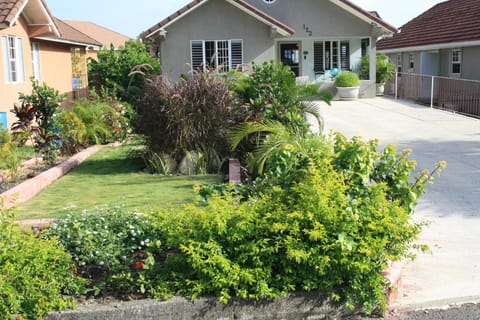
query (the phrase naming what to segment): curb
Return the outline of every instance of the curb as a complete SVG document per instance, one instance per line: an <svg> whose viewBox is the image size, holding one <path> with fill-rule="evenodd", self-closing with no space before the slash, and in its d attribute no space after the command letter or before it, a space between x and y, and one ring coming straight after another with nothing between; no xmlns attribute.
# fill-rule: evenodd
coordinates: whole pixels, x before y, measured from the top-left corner
<svg viewBox="0 0 480 320"><path fill-rule="evenodd" d="M80 152L58 165L32 178L27 180L16 186L0 194L0 198L4 198L4 203L3 207L6 209L10 208L16 205L27 201L31 199L56 180L77 166L90 156L100 150L104 146L94 145Z"/></svg>

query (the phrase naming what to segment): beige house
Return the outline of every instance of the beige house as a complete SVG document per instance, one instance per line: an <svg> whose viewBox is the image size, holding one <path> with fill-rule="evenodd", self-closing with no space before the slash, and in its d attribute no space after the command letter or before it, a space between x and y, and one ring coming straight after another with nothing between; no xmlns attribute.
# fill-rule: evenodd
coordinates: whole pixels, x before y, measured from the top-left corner
<svg viewBox="0 0 480 320"><path fill-rule="evenodd" d="M332 69L359 71L361 56L369 54L371 58L371 79L362 83L361 96L366 97L375 97L375 62L376 40L380 35L393 33L397 30L385 22L374 13L365 11L347 0L195 0L142 33L141 38L150 45L153 54L160 58L163 73L172 78L176 78L191 71L220 66L225 70L237 69L252 62L260 63L271 60L280 61L290 66L297 76L305 79L321 81L331 80L329 74Z"/></svg>
<svg viewBox="0 0 480 320"><path fill-rule="evenodd" d="M110 48L112 44L115 49L125 46L125 43L131 39L127 36L94 23L92 22L84 21L62 20L66 23L74 28L79 31L102 44L102 48ZM87 53L89 57L96 58L97 50L91 50Z"/></svg>
<svg viewBox="0 0 480 320"><path fill-rule="evenodd" d="M9 128L14 120L13 115L10 111L18 100L18 92L31 93L31 85L30 78L32 77L68 95L69 100L85 94L88 84L87 79L86 54L88 50L101 47L102 43L93 39L53 16L44 0L0 0L0 121L4 128Z"/></svg>

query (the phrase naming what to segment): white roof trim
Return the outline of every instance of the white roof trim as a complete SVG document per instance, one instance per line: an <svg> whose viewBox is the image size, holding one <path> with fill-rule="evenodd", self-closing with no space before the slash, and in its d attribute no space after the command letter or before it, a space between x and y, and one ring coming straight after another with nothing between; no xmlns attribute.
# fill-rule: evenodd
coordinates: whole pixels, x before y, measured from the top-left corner
<svg viewBox="0 0 480 320"><path fill-rule="evenodd" d="M22 13L27 4L28 4L29 0L26 0L18 11L14 18L12 20L9 26L10 27L12 27Z"/></svg>
<svg viewBox="0 0 480 320"><path fill-rule="evenodd" d="M249 10L240 4L233 0L225 0L229 3L233 5L241 10L246 13L260 21L269 26L276 29L275 31L279 34L286 37L291 36L291 34L283 29L281 26L272 23L263 17L259 15L255 14L256 13Z"/></svg>
<svg viewBox="0 0 480 320"><path fill-rule="evenodd" d="M52 27L56 36L60 36L60 33L54 22L52 18L48 12L42 1L38 0L37 1L41 8L42 12L47 18L49 23ZM26 0L18 11L14 18L12 20L9 26L10 27L11 27L15 24L19 17L23 12L25 8L29 2L29 0Z"/></svg>
<svg viewBox="0 0 480 320"><path fill-rule="evenodd" d="M476 40L474 41L468 41L448 43L419 46L405 47L399 48L387 49L383 50L377 49L378 52L383 53L393 53L411 51L426 51L442 49L447 49L463 47L480 46L480 40Z"/></svg>
<svg viewBox="0 0 480 320"><path fill-rule="evenodd" d="M61 39L46 37L35 37L35 39L43 40L48 41L68 44L94 48L94 50L97 50L101 47L99 46L88 43L85 43L73 41L65 40L66 39Z"/></svg>
<svg viewBox="0 0 480 320"><path fill-rule="evenodd" d="M152 32L145 37L145 39L150 37L163 30L180 19L183 18L184 15L188 14L201 6L207 2L208 2L208 0L204 0L200 3L199 3L188 10L179 15L157 30L153 32Z"/></svg>
<svg viewBox="0 0 480 320"><path fill-rule="evenodd" d="M50 25L52 26L56 36L61 36L61 35L52 18L48 12L42 1L38 0L37 0L39 3L42 9L42 12L46 15Z"/></svg>

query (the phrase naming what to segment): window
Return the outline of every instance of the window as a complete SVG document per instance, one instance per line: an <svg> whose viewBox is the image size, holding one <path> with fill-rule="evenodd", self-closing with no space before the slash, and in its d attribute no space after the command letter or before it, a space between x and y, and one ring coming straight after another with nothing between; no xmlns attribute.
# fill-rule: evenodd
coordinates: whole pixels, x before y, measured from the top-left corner
<svg viewBox="0 0 480 320"><path fill-rule="evenodd" d="M221 70L225 72L230 70L239 68L243 63L243 44L242 40L219 40L211 41L197 40L195 41L191 41L191 64L193 69L204 71L208 68L214 68L221 67Z"/></svg>
<svg viewBox="0 0 480 320"><path fill-rule="evenodd" d="M451 58L452 56L451 63L452 65L451 70L451 74L454 75L459 76L461 72L462 53L461 49L453 49L452 51Z"/></svg>
<svg viewBox="0 0 480 320"><path fill-rule="evenodd" d="M368 51L370 44L370 40L369 38L365 38L361 40L361 55L362 57L368 55L369 52Z"/></svg>
<svg viewBox="0 0 480 320"><path fill-rule="evenodd" d="M349 41L318 41L314 43L314 72L319 73L335 68L339 68L343 70L350 70L350 50Z"/></svg>
<svg viewBox="0 0 480 320"><path fill-rule="evenodd" d="M33 75L36 80L41 80L40 61L40 47L39 43L32 43L32 61Z"/></svg>
<svg viewBox="0 0 480 320"><path fill-rule="evenodd" d="M350 70L350 55L349 42L347 41L344 41L340 42L340 66L342 70Z"/></svg>
<svg viewBox="0 0 480 320"><path fill-rule="evenodd" d="M4 63L4 77L6 83L23 83L25 80L24 72L23 55L23 46L22 39L14 36L2 36L2 51Z"/></svg>
<svg viewBox="0 0 480 320"><path fill-rule="evenodd" d="M402 72L402 54L397 54L397 72L400 73Z"/></svg>
<svg viewBox="0 0 480 320"><path fill-rule="evenodd" d="M413 53L409 53L409 68L413 73L415 64L414 61L414 55Z"/></svg>

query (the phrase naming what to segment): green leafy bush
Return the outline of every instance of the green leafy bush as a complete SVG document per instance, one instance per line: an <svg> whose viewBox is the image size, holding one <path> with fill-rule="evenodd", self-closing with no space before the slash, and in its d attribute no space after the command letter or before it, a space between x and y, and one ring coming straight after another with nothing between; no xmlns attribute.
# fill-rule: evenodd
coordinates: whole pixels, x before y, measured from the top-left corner
<svg viewBox="0 0 480 320"><path fill-rule="evenodd" d="M12 140L12 138L8 131L0 127L0 170L4 169L8 171L12 174L16 174L17 170L18 170L19 160L17 155L17 151L18 147Z"/></svg>
<svg viewBox="0 0 480 320"><path fill-rule="evenodd" d="M391 62L389 57L386 55L381 53L377 53L376 58L376 83L378 84L385 83L392 78L395 73L395 65ZM369 79L370 64L369 55L362 57L360 66L360 70L362 79Z"/></svg>
<svg viewBox="0 0 480 320"><path fill-rule="evenodd" d="M138 98L142 96L145 77L160 74L160 64L158 59L151 56L149 49L145 44L137 40L129 40L125 45L118 50L112 46L109 48L101 48L97 54L97 59L90 59L88 66L89 83L98 93L105 90L122 101L134 104ZM149 66L142 68L142 72L134 72L140 66Z"/></svg>
<svg viewBox="0 0 480 320"><path fill-rule="evenodd" d="M70 212L65 218L57 219L53 225L45 232L45 237L58 239L59 243L70 253L77 267L79 275L90 280L88 287L92 295L115 295L120 296L131 293L137 293L141 290L135 282L139 276L134 264L146 257L143 251L151 240L148 235L149 226L144 215L139 213L131 213L120 207L105 207L82 212L76 211Z"/></svg>
<svg viewBox="0 0 480 320"><path fill-rule="evenodd" d="M237 79L231 82L231 88L236 95L239 103L245 110L244 121L251 122L260 122L264 120L274 120L279 121L285 124L289 123L301 127L307 128L306 123L302 113L301 99L298 95L299 92L297 88L295 75L288 66L270 61L272 62L265 62L260 65L252 63L252 71L251 75L241 74L237 74Z"/></svg>
<svg viewBox="0 0 480 320"><path fill-rule="evenodd" d="M21 105L15 105L13 111L18 119L12 126L12 130L22 136L22 142L26 141L28 138L32 137L37 154L41 154L44 159L48 162L54 162L58 155L61 144L61 126L58 115L60 104L64 99L66 95L60 95L59 91L49 86L45 83L41 84L32 78L32 92L29 94L19 93L19 98L21 101ZM36 125L32 124L35 119Z"/></svg>
<svg viewBox="0 0 480 320"><path fill-rule="evenodd" d="M125 140L130 131L130 127L127 118L127 109L130 107L115 100L109 101L83 99L75 101L71 109L64 111L61 117L66 130L65 134L67 146L64 149L74 149L79 145L102 144Z"/></svg>
<svg viewBox="0 0 480 320"><path fill-rule="evenodd" d="M335 79L335 83L334 81L335 86L340 87L355 87L360 85L360 82L359 77L356 73L347 71L345 72L341 72Z"/></svg>
<svg viewBox="0 0 480 320"><path fill-rule="evenodd" d="M316 160L305 167L303 178L286 189L273 185L249 201L242 201L237 197L215 195L208 200L206 206L187 205L181 208L158 209L149 213L155 230L166 237L166 246L171 252L164 261L157 261L155 274L148 278L147 289L154 297L177 294L193 297L212 293L225 302L234 297L257 299L265 297L273 298L297 290L318 290L328 293L333 300L341 301L351 307L359 306L367 311L385 308L384 288L386 284L380 272L387 267L388 259L395 260L405 255L420 231L420 225L413 223L407 211L388 199L385 184L376 184L360 197L352 198L349 194L350 182L333 167L331 154L317 154Z"/></svg>
<svg viewBox="0 0 480 320"><path fill-rule="evenodd" d="M19 225L13 221L13 213L0 205L0 314L3 319L10 319L16 315L28 319L39 319L50 311L71 308L75 306L75 300L66 296L73 296L82 293L84 281L75 275L76 270L70 255L59 245L55 239L49 240L40 239L27 230L21 229Z"/></svg>
<svg viewBox="0 0 480 320"><path fill-rule="evenodd" d="M149 150L158 154L164 153L170 155L178 162L185 156L188 151L194 151L199 152L201 147L209 150L213 149L223 158L229 151L225 138L226 133L236 120L236 111L232 106L232 98L225 78L213 72L195 74L174 83L169 83L162 77L156 77L147 83L145 95L138 106L139 114L139 130L147 137Z"/></svg>

